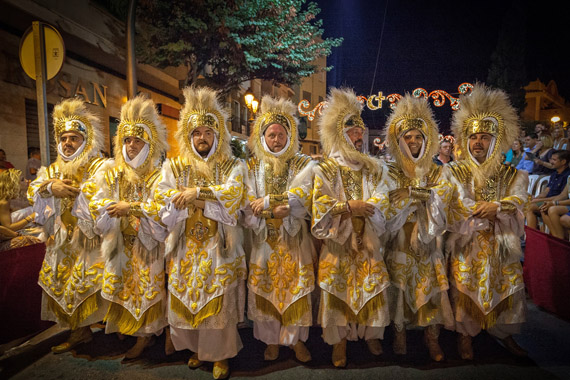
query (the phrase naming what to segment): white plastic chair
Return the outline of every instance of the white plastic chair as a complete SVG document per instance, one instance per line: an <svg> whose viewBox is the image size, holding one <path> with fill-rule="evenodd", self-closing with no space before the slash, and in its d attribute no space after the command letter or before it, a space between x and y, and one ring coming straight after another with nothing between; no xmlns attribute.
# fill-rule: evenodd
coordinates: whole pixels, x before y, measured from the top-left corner
<svg viewBox="0 0 570 380"><path fill-rule="evenodd" d="M540 175L532 174L528 176L529 181L528 188L527 190L530 195L534 194L534 187Z"/></svg>

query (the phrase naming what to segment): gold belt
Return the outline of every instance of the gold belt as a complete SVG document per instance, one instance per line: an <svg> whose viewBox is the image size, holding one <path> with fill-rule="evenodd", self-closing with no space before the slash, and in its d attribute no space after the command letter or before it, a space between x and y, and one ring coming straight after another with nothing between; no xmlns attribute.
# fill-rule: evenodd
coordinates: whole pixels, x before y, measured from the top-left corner
<svg viewBox="0 0 570 380"><path fill-rule="evenodd" d="M266 241L274 250L279 241L280 232L280 228L283 222L282 219L266 219L267 236Z"/></svg>

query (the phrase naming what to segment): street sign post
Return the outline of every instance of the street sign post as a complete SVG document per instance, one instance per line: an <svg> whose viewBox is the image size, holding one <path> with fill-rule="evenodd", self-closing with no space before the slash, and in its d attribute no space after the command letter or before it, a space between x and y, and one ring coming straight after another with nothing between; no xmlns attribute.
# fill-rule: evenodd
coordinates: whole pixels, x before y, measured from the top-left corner
<svg viewBox="0 0 570 380"><path fill-rule="evenodd" d="M50 164L49 136L46 91L46 82L56 76L63 64L65 54L65 50L62 37L55 28L42 22L34 21L31 26L24 34L20 43L19 55L21 64L26 74L36 81L36 91L38 107L38 120L40 143L42 165L47 166Z"/></svg>

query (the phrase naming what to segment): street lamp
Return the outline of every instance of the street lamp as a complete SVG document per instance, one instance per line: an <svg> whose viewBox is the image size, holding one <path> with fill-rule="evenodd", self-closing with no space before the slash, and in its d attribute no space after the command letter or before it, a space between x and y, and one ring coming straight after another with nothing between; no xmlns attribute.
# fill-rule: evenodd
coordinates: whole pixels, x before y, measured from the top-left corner
<svg viewBox="0 0 570 380"><path fill-rule="evenodd" d="M551 118L551 122L554 123L556 123L560 121L560 117L558 116L554 116Z"/></svg>
<svg viewBox="0 0 570 380"><path fill-rule="evenodd" d="M251 103L251 109L253 114L255 115L257 112L259 104L259 101L254 98Z"/></svg>
<svg viewBox="0 0 570 380"><path fill-rule="evenodd" d="M246 92L244 95L245 103L246 101L246 106L249 108L251 108L253 100L254 100L254 95L252 91L251 86Z"/></svg>

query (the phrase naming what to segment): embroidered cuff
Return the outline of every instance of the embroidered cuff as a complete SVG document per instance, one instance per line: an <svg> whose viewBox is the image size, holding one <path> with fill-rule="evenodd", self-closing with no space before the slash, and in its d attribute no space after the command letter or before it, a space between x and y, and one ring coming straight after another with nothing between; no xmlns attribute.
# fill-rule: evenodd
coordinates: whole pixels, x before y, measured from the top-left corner
<svg viewBox="0 0 570 380"><path fill-rule="evenodd" d="M142 206L141 202L131 202L130 204L130 208L128 214L128 215L132 215L139 218L145 216L142 210Z"/></svg>
<svg viewBox="0 0 570 380"><path fill-rule="evenodd" d="M200 200L207 201L205 200L216 201L217 199L213 191L208 187L199 187L198 190L198 195L197 199Z"/></svg>
<svg viewBox="0 0 570 380"><path fill-rule="evenodd" d="M410 197L423 201L427 201L430 197L431 191L430 189L421 188L417 187L412 187L410 191Z"/></svg>
<svg viewBox="0 0 570 380"><path fill-rule="evenodd" d="M507 213L512 214L516 212L516 206L513 204L509 202L505 201L501 201L499 207L498 212L503 212Z"/></svg>
<svg viewBox="0 0 570 380"><path fill-rule="evenodd" d="M40 185L40 186L38 191L39 195L43 198L51 197L53 195L51 190L53 182L51 181L47 181Z"/></svg>
<svg viewBox="0 0 570 380"><path fill-rule="evenodd" d="M279 205L289 204L288 203L288 193L283 193L285 194L270 194L269 197L270 208L273 208Z"/></svg>
<svg viewBox="0 0 570 380"><path fill-rule="evenodd" d="M350 212L350 210L348 202L337 202L333 208L332 207L331 215L335 216L337 215L344 214Z"/></svg>

